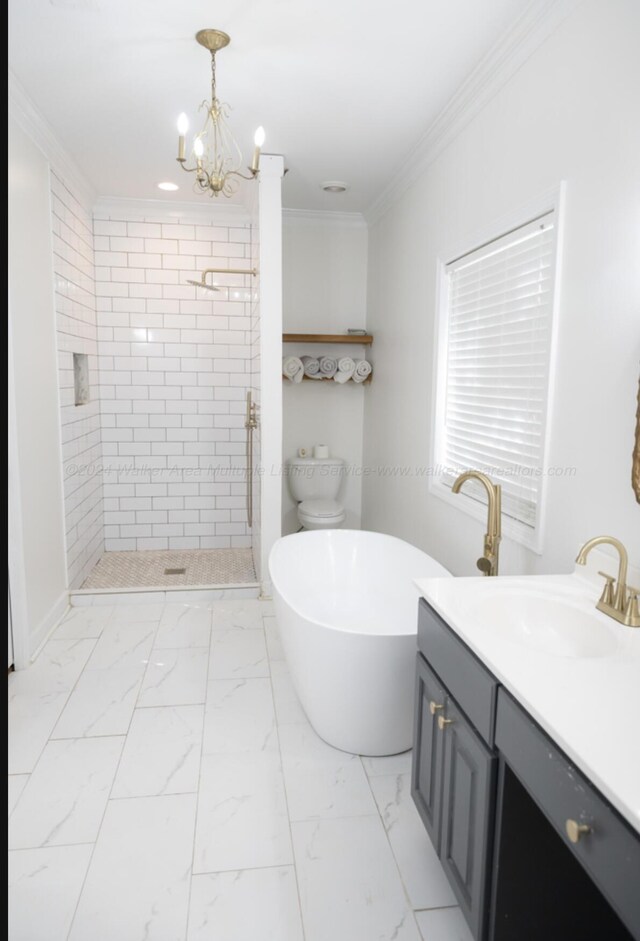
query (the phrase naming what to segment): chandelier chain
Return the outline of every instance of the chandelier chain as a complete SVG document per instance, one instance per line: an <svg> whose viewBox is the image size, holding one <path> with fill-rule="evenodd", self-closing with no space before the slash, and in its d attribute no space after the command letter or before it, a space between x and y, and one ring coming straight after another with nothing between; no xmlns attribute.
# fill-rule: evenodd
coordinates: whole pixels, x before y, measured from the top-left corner
<svg viewBox="0 0 640 941"><path fill-rule="evenodd" d="M212 106L216 99L216 58L215 51L211 51L211 96Z"/></svg>

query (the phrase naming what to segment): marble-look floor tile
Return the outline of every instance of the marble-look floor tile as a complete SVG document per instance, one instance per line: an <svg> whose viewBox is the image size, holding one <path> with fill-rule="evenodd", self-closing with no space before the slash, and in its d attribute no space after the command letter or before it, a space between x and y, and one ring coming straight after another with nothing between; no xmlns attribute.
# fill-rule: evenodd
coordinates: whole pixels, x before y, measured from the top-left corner
<svg viewBox="0 0 640 941"><path fill-rule="evenodd" d="M409 774L372 777L370 783L406 889L414 909L456 905L456 899L411 797L411 779Z"/></svg>
<svg viewBox="0 0 640 941"><path fill-rule="evenodd" d="M100 670L115 669L122 665L126 666L132 663L142 663L146 666L157 629L156 622L126 623L115 621L106 626L98 640L86 667L87 670Z"/></svg>
<svg viewBox="0 0 640 941"><path fill-rule="evenodd" d="M394 755L386 756L361 756L362 761L365 771L370 778L378 776L411 773L412 750Z"/></svg>
<svg viewBox="0 0 640 941"><path fill-rule="evenodd" d="M209 652L208 647L176 649L152 649L138 700L138 707L199 704L205 703Z"/></svg>
<svg viewBox="0 0 640 941"><path fill-rule="evenodd" d="M376 816L292 823L292 830L305 935L307 941L420 941L412 910L409 906L380 818Z"/></svg>
<svg viewBox="0 0 640 941"><path fill-rule="evenodd" d="M10 816L18 801L29 779L29 774L21 774L19 775L8 775L8 815Z"/></svg>
<svg viewBox="0 0 640 941"><path fill-rule="evenodd" d="M10 690L8 734L8 771L10 775L27 774L33 770L62 712L69 697L68 692L45 692L39 695L33 691L21 693Z"/></svg>
<svg viewBox="0 0 640 941"><path fill-rule="evenodd" d="M358 756L339 751L324 742L308 724L281 725L279 732L282 760L290 817L292 821L331 817L347 817L376 814L376 809L369 783Z"/></svg>
<svg viewBox="0 0 640 941"><path fill-rule="evenodd" d="M192 849L196 802L196 795L172 795L109 801L68 941L111 941L115 939L143 941L182 941L186 934Z"/></svg>
<svg viewBox="0 0 640 941"><path fill-rule="evenodd" d="M264 617L275 616L276 613L274 603L272 599L261 599L262 613Z"/></svg>
<svg viewBox="0 0 640 941"><path fill-rule="evenodd" d="M211 611L207 605L167 604L164 609L155 642L155 648L173 648L208 647L210 642L211 622Z"/></svg>
<svg viewBox="0 0 640 941"><path fill-rule="evenodd" d="M285 658L276 618L274 617L264 617L263 619L268 653L270 661L283 661Z"/></svg>
<svg viewBox="0 0 640 941"><path fill-rule="evenodd" d="M279 725L301 723L306 724L308 720L293 685L286 661L272 661L270 667L271 677L277 721Z"/></svg>
<svg viewBox="0 0 640 941"><path fill-rule="evenodd" d="M126 623L157 622L161 619L165 606L163 600L138 603L128 603L124 599L124 603L120 602L115 604L112 621L119 623ZM164 600L164 593L160 596ZM123 598L127 598L126 594Z"/></svg>
<svg viewBox="0 0 640 941"><path fill-rule="evenodd" d="M204 705L188 705L135 709L112 793L112 798L140 797L182 793L196 792L198 784Z"/></svg>
<svg viewBox="0 0 640 941"><path fill-rule="evenodd" d="M459 907L453 907L416 912L416 917L423 941L474 941L471 932Z"/></svg>
<svg viewBox="0 0 640 941"><path fill-rule="evenodd" d="M189 921L188 941L280 941L303 941L294 867L276 867L272 868L214 873L194 876L192 882Z"/></svg>
<svg viewBox="0 0 640 941"><path fill-rule="evenodd" d="M251 751L255 752L278 748L271 683L267 677L254 679L214 680L208 683L202 754L220 754Z"/></svg>
<svg viewBox="0 0 640 941"><path fill-rule="evenodd" d="M269 667L263 630L240 630L232 628L225 630L216 630L212 631L209 672L209 679L227 679L265 677L269 676Z"/></svg>
<svg viewBox="0 0 640 941"><path fill-rule="evenodd" d="M146 666L144 662L131 661L112 669L85 670L68 701L51 735L53 739L119 735L126 734L135 706Z"/></svg>
<svg viewBox="0 0 640 941"><path fill-rule="evenodd" d="M212 602L213 630L244 629L259 629L263 628L262 619L262 603L258 600L227 600Z"/></svg>
<svg viewBox="0 0 640 941"><path fill-rule="evenodd" d="M203 756L202 760L194 859L194 873L213 872L226 870L288 865L293 861L285 796L279 757L274 751L264 752Z"/></svg>
<svg viewBox="0 0 640 941"><path fill-rule="evenodd" d="M96 640L87 638L66 638L58 639L53 637L43 648L34 662L25 669L11 673L8 679L10 700L12 694L25 694L31 692L38 694L53 692L69 692L73 687L78 677L84 668L96 644Z"/></svg>
<svg viewBox="0 0 640 941"><path fill-rule="evenodd" d="M10 774L31 773L54 728L72 690L96 643L95 639L63 639L48 641L35 663L25 669L11 674L8 679L9 694L8 717L8 770Z"/></svg>
<svg viewBox="0 0 640 941"><path fill-rule="evenodd" d="M89 845L77 845L13 851L9 853L9 888L8 903L9 911L8 938L12 941L66 941L73 916L90 860L93 847Z"/></svg>
<svg viewBox="0 0 640 941"><path fill-rule="evenodd" d="M54 635L55 639L72 638L98 638L113 614L114 608L112 604L103 606L71 607L61 624L57 628Z"/></svg>
<svg viewBox="0 0 640 941"><path fill-rule="evenodd" d="M48 743L9 821L9 845L11 849L30 848L69 844L92 843L96 839L109 795L124 742L124 738L107 737L96 739L85 739L54 741Z"/></svg>

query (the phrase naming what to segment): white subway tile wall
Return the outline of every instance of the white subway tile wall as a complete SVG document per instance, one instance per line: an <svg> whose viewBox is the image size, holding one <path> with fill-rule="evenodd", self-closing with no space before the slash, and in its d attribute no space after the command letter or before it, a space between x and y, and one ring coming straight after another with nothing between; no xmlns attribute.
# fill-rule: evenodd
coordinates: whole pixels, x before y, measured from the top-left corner
<svg viewBox="0 0 640 941"><path fill-rule="evenodd" d="M104 547L102 481L99 471L101 456L100 413L98 394L98 337L94 280L94 254L91 211L82 205L70 186L52 170L51 175L51 212L55 305L56 309L63 469L68 580L71 588L78 587L103 553ZM75 406L73 353L87 354L88 358L89 386L89 402Z"/></svg>
<svg viewBox="0 0 640 941"><path fill-rule="evenodd" d="M154 221L96 216L94 222L104 494L105 550L245 548L252 545L246 516L245 395L252 382L252 298L255 294L254 278L243 275L217 275L223 288L213 295L188 284L189 279L199 280L203 269L211 267L251 267L251 225L200 225L200 217Z"/></svg>

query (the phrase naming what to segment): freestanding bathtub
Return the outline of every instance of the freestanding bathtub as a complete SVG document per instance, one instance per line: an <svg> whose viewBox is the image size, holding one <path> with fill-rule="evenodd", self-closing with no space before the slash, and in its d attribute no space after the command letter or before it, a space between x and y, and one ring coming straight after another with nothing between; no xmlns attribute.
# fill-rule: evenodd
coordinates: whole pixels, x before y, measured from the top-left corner
<svg viewBox="0 0 640 941"><path fill-rule="evenodd" d="M418 591L412 580L419 577L445 577L451 574L428 555L397 538L368 531L328 530L304 532L280 538L274 545L268 560L278 623L285 655L295 688L311 725L326 742L347 752L366 755L391 755L411 748L417 625Z"/></svg>

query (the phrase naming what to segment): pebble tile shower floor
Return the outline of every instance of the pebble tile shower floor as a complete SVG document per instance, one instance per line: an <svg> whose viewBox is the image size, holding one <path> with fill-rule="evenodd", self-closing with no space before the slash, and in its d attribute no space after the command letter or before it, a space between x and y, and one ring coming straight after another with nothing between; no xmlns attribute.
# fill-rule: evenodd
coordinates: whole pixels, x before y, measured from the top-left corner
<svg viewBox="0 0 640 941"><path fill-rule="evenodd" d="M323 742L309 725L291 684L270 603L256 600L184 604L124 604L72 608L30 669L10 675L9 822L10 941L377 941L470 941L470 935L410 798L410 754L367 759L337 751Z"/></svg>
<svg viewBox="0 0 640 941"><path fill-rule="evenodd" d="M127 551L107 552L100 559L82 585L82 590L96 590L147 587L159 587L211 585L233 585L256 582L256 578L251 549L242 549L230 549L167 551L152 550L146 551Z"/></svg>

